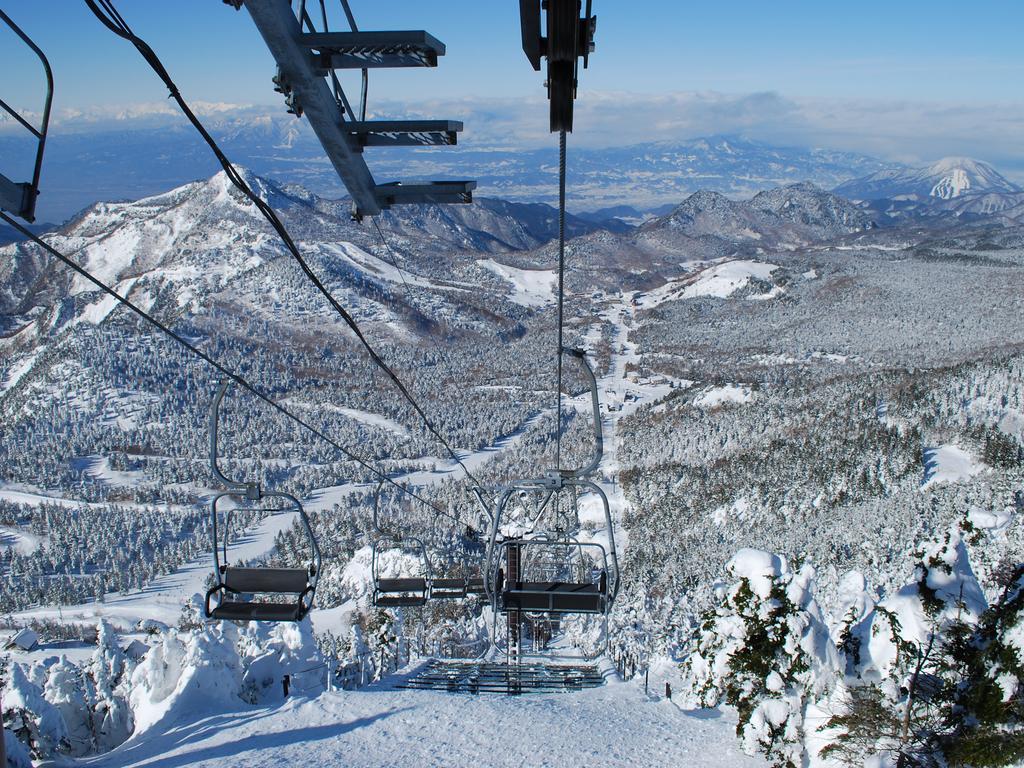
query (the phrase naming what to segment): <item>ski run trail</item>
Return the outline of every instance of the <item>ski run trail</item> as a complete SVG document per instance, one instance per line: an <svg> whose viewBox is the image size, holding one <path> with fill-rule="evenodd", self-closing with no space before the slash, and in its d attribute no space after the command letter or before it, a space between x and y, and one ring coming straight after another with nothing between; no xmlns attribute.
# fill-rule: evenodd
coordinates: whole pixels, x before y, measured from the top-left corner
<svg viewBox="0 0 1024 768"><path fill-rule="evenodd" d="M645 694L642 680L623 683L612 678L602 687L567 693L529 694L517 697L395 689L398 675L366 688L322 694L314 698L293 697L279 704L208 713L186 722L163 723L118 747L114 752L75 763L92 768L127 768L341 766L348 768L441 767L515 768L549 766L553 768L671 766L675 768L743 768L767 765L762 760L743 755L734 732L734 715L716 710L684 712L667 699Z"/></svg>
<svg viewBox="0 0 1024 768"><path fill-rule="evenodd" d="M427 662L419 659L395 675L354 691L324 691L324 680L273 704L216 706L159 721L107 754L49 764L100 768L177 768L185 766L382 766L483 766L487 767L670 766L681 768L741 768L767 765L762 759L743 755L735 734L736 716L730 709L688 711L666 695L666 682L679 692L678 668L666 663L651 670L647 686L642 676L624 683L605 660L601 660L604 686L569 692L530 693L514 697L397 688ZM628 364L639 360L628 334L636 308L634 294L609 304L602 318L618 327L609 368L599 380L605 452L595 480L609 496L619 555L628 543L619 522L626 502L618 482L619 419L691 382L640 379L627 373ZM175 625L185 598L201 590L213 564L204 557L156 580L139 593L108 595L104 602L59 608L45 606L22 612L19 616L91 623L104 616L123 627L148 618ZM231 559L254 559L272 550L275 536L293 525L294 512L271 515L231 545ZM541 411L491 448L460 456L472 471L512 444L548 411ZM420 487L463 474L454 461L437 460L433 469L395 478L400 482ZM304 500L308 509L329 509L359 485L348 484L317 490ZM592 494L581 499L581 519L596 524L592 539L607 545L608 535L598 500ZM2 488L0 495L24 501L75 503ZM589 392L564 402L589 417ZM52 656L56 649L39 649L31 657ZM600 338L600 327L593 327L587 342Z"/></svg>

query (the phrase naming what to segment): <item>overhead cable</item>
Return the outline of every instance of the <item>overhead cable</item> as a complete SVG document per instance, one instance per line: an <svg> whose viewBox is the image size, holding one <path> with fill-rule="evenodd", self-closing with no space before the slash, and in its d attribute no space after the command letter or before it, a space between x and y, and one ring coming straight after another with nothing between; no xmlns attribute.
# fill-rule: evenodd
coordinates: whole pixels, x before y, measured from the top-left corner
<svg viewBox="0 0 1024 768"><path fill-rule="evenodd" d="M159 58L149 45L135 34L114 6L112 0L85 0L87 5L101 22L117 35L132 43L169 90L170 95L216 156L228 178L256 207L273 228L309 280L327 300L357 338L375 365L383 371L419 416L427 429L440 443L473 483L480 484L460 456L434 425L424 410L398 376L367 339L354 318L330 292L309 265L272 207L252 190L184 99L175 83Z"/></svg>

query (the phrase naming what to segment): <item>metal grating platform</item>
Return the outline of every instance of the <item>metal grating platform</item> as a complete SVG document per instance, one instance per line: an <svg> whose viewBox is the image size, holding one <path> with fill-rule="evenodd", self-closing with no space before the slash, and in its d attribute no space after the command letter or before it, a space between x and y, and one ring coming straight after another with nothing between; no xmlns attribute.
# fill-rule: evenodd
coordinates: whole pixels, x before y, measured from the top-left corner
<svg viewBox="0 0 1024 768"><path fill-rule="evenodd" d="M299 37L303 45L320 51L320 65L325 69L414 67L436 67L440 56L446 53L445 45L424 30L413 31L347 32L332 32L304 33Z"/></svg>
<svg viewBox="0 0 1024 768"><path fill-rule="evenodd" d="M511 695L550 692L565 692L598 687L604 684L604 677L594 665L570 665L527 663L512 667L504 663L470 661L466 662L432 661L419 673L395 686L404 689L432 690L471 694L492 693Z"/></svg>

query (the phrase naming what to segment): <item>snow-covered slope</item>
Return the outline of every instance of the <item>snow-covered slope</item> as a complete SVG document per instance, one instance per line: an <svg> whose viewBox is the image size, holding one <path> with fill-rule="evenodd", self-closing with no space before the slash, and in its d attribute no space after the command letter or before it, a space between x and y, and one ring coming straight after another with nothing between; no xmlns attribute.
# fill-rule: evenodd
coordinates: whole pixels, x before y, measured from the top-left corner
<svg viewBox="0 0 1024 768"><path fill-rule="evenodd" d="M642 681L626 684L611 681L605 687L570 693L557 693L517 697L456 694L395 689L390 683L359 690L324 694L316 698L297 698L282 704L245 708L241 703L235 712L211 711L188 722L171 723L90 762L94 768L123 768L160 765L232 767L342 765L352 768L416 768L482 765L498 768L518 768L525 765L570 768L600 766L640 767L665 765L710 768L741 768L766 765L761 759L744 756L734 735L734 715L713 711L684 712L663 697L644 694Z"/></svg>
<svg viewBox="0 0 1024 768"><path fill-rule="evenodd" d="M923 201L932 198L946 200L971 194L984 193L1016 193L1022 191L1020 187L1007 179L987 163L969 158L959 157L947 157L925 168L898 170L883 170L842 184L835 188L836 193L850 199L863 200L898 199Z"/></svg>

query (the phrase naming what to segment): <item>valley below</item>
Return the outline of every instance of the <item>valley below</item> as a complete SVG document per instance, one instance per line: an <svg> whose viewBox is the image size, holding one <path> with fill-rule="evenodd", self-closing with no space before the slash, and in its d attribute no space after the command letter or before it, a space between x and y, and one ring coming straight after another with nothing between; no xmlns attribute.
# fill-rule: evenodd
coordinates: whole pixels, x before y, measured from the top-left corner
<svg viewBox="0 0 1024 768"><path fill-rule="evenodd" d="M617 717L642 700L645 734L668 731L672 717L687 717L676 754L687 756L702 731L737 753L722 765L741 765L730 708L722 722L692 666L730 582L771 577L791 594L798 580L808 597L793 600L837 647L863 630L867 649L876 606L906 593L940 545L958 553L950 572L969 572L985 604L996 604L1024 550L1017 498L1024 481L1024 229L1011 214L916 217L854 202L801 182L764 191L742 202L703 190L635 226L579 218L567 246L566 346L584 349L597 374L604 452L594 478L612 502L609 531L592 493L578 499L581 540L618 546L622 584L605 638L593 619L563 621L562 642L621 665L611 693L590 694L572 721L589 733L606 696ZM555 222L552 209L488 199L466 207L425 206L382 215L379 230L350 222L346 205L245 172L247 180L280 214L316 273L395 369L457 456L448 453L301 273L254 210L222 174L135 202L95 204L46 236L48 242L357 456L354 461L236 387L221 415L221 465L227 476L296 495L309 513L325 560L305 646L289 636L260 637L298 665L318 653L379 678L425 658L474 656L488 644L487 606L473 598L386 616L370 604L374 505L382 504L409 535L425 540L438 569L469 574L477 554L464 532L486 528L471 486L492 498L508 483L542 475L555 461ZM220 487L209 471L207 410L220 375L25 241L0 247L0 607L9 636L26 626L41 636L40 648L12 657L43 685L58 656L85 666L97 651L96 624L164 652L201 626L199 603L212 569L209 500ZM232 559L277 567L309 556L294 514L253 503L233 513ZM351 713L338 692L327 694L328 714L300 701L274 710L277 733L301 725L330 739L335 708L369 724L352 739L388 738L384 710L399 720L410 701L375 684ZM95 765L175 765L240 757L215 740L188 757L156 759L179 730L206 727L165 718L147 747L137 737ZM569 364L561 464L579 467L592 452L590 394ZM368 463L421 498L381 488ZM773 565L749 575L750 551L771 553ZM255 708L276 701L267 685L249 698ZM654 670L651 694L641 694L641 671ZM328 686L319 672L307 684L317 696ZM453 723L471 714L437 703ZM673 703L660 694L667 681L681 693ZM488 706L486 717L503 723L502 705ZM271 716L242 707L239 719Z"/></svg>

